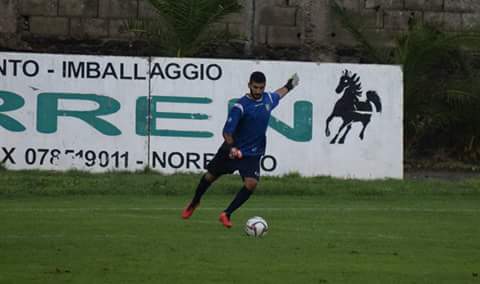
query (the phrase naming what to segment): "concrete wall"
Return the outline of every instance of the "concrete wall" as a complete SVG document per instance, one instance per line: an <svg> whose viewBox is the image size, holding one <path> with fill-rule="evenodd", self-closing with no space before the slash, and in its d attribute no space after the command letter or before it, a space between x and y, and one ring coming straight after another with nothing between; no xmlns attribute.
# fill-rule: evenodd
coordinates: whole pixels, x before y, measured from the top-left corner
<svg viewBox="0 0 480 284"><path fill-rule="evenodd" d="M134 46L132 35L126 31L123 24L126 19L153 17L157 14L147 0L0 0L0 50L22 50L60 52L127 54L138 52L139 48ZM329 8L330 0L238 0L244 6L242 12L228 16L217 26L242 35L241 47L217 56L233 57L333 61L355 61L355 56L351 56L351 48L355 43L350 34L344 30ZM336 0L351 13L352 18L375 43L390 46L395 35L407 29L408 23L411 19L432 23L447 31L460 31L477 25L480 21L480 1L476 0Z"/></svg>

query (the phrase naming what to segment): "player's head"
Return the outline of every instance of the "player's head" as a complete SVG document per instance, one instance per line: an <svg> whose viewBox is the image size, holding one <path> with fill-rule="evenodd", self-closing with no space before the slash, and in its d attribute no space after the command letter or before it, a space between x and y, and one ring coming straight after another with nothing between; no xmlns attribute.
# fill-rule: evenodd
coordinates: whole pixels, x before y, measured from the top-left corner
<svg viewBox="0 0 480 284"><path fill-rule="evenodd" d="M266 83L266 79L265 74L259 71L256 71L251 74L248 86L249 86L251 96L256 99L260 98L265 89Z"/></svg>

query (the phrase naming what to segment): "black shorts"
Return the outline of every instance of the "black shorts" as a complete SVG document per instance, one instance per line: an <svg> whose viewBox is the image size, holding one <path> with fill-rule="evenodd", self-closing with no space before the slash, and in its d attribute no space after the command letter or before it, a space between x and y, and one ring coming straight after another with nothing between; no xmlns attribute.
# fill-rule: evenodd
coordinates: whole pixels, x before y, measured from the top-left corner
<svg viewBox="0 0 480 284"><path fill-rule="evenodd" d="M260 178L260 160L261 156L245 156L241 159L230 159L227 151L220 148L216 154L213 159L207 166L208 172L217 177L226 174L231 174L238 170L242 178L254 178L258 181Z"/></svg>

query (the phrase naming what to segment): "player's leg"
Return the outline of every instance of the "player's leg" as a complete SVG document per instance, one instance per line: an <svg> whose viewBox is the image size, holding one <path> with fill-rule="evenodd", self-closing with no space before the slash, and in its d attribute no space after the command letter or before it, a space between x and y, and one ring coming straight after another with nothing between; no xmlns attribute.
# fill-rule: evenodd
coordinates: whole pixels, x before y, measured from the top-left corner
<svg viewBox="0 0 480 284"><path fill-rule="evenodd" d="M260 170L259 163L260 157L249 157L242 160L239 164L239 170L241 175L243 179L243 186L238 192L232 201L226 209L221 213L220 217L220 221L225 227L229 228L233 225L230 220L232 214L246 202L254 191L258 183L260 176Z"/></svg>
<svg viewBox="0 0 480 284"><path fill-rule="evenodd" d="M230 168L229 159L227 155L223 152L220 149L212 160L207 166L207 173L203 175L198 184L193 197L190 203L186 206L182 212L182 218L186 219L190 218L194 211L200 203L202 197L214 181L218 179L221 175L232 172Z"/></svg>
<svg viewBox="0 0 480 284"><path fill-rule="evenodd" d="M195 191L194 197L192 198L191 205L196 207L200 202L203 195L211 185L218 177L214 175L207 171L202 177Z"/></svg>
<svg viewBox="0 0 480 284"><path fill-rule="evenodd" d="M221 213L220 218L221 223L226 227L229 228L232 226L232 222L230 220L232 213L244 204L248 200L255 189L258 182L256 179L248 177L244 179L244 185L238 192L235 197L227 208Z"/></svg>
<svg viewBox="0 0 480 284"><path fill-rule="evenodd" d="M214 181L218 178L207 171L202 177L195 191L194 197L192 199L190 203L186 206L182 212L182 219L186 219L190 218L194 211L198 206L203 195Z"/></svg>

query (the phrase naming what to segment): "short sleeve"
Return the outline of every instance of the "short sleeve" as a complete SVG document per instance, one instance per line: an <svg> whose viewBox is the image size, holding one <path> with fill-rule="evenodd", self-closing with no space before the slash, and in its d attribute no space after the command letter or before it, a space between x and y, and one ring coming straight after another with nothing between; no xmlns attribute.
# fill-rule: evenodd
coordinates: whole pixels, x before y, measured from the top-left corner
<svg viewBox="0 0 480 284"><path fill-rule="evenodd" d="M279 94L275 92L270 92L272 93L267 93L269 99L272 104L272 109L276 107L279 103L280 99L281 98Z"/></svg>
<svg viewBox="0 0 480 284"><path fill-rule="evenodd" d="M224 133L233 134L239 122L239 121L243 114L243 107L241 104L237 103L230 109L229 114L223 130Z"/></svg>

